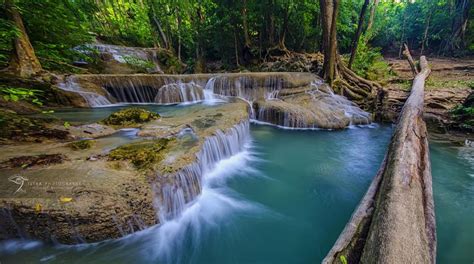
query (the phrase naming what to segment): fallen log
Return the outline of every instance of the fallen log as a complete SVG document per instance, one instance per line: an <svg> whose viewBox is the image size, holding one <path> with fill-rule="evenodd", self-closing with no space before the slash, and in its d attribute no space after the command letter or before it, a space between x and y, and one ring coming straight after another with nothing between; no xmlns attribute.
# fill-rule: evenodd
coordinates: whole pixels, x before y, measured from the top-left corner
<svg viewBox="0 0 474 264"><path fill-rule="evenodd" d="M404 105L382 165L362 200L336 242L322 263L436 263L436 236L431 171L426 125L422 118L425 80L431 72L426 59L423 55L420 59L420 70L414 78L410 95Z"/></svg>

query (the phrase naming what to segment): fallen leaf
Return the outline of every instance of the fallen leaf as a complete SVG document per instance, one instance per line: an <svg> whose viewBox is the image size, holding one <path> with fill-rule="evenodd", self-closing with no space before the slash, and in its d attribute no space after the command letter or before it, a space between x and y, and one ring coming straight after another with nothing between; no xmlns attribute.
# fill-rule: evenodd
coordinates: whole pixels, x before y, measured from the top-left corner
<svg viewBox="0 0 474 264"><path fill-rule="evenodd" d="M70 197L60 197L59 199L60 201L65 203L73 201L72 200L72 198Z"/></svg>

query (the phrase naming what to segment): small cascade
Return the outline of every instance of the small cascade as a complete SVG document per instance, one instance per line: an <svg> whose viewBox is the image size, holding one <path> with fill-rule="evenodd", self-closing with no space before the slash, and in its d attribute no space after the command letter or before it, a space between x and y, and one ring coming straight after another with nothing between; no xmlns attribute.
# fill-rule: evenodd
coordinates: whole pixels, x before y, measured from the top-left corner
<svg viewBox="0 0 474 264"><path fill-rule="evenodd" d="M213 104L216 100L217 99L215 94L214 93L214 87L216 79L216 77L211 77L206 83L206 84L203 91L204 99L206 103Z"/></svg>
<svg viewBox="0 0 474 264"><path fill-rule="evenodd" d="M86 49L79 47L76 48L77 51L87 54L91 54L90 49L95 49L103 57L110 57L112 60L122 64L127 64L127 61L129 58L152 62L154 64L153 67L147 68L147 73L163 73L160 67L159 62L157 58L157 53L156 49L143 48L137 47L131 47L115 45L105 44L97 44L89 44L85 45Z"/></svg>
<svg viewBox="0 0 474 264"><path fill-rule="evenodd" d="M63 90L68 91L74 92L80 94L86 101L90 107L98 107L110 105L113 104L106 97L97 93L86 91L83 90L79 84L75 81L74 76L70 76L63 82L58 84L58 87Z"/></svg>
<svg viewBox="0 0 474 264"><path fill-rule="evenodd" d="M198 85L193 82L187 83L177 82L179 83L173 83L162 86L158 91L154 99L154 102L162 104L166 104L186 102L191 103L201 101L205 98L202 87Z"/></svg>
<svg viewBox="0 0 474 264"><path fill-rule="evenodd" d="M312 89L306 92L308 94L312 97L313 101L315 101L322 97L328 97L330 98L327 103L334 111L339 110L344 111L345 116L350 119L350 125L370 124L371 122L370 114L364 111L357 105L343 96L335 94L331 88L326 83L322 82L315 81L311 83Z"/></svg>
<svg viewBox="0 0 474 264"><path fill-rule="evenodd" d="M250 140L249 121L244 121L225 132L218 131L212 136L207 138L203 144L202 148L196 155L197 161L187 166L173 175L173 183L167 183L163 185L159 191L162 195L156 195L161 198L154 202L159 211L160 222L164 223L173 219L180 215L190 202L191 202L201 193L202 185L202 179L203 175L211 171L216 164L220 161L236 154L243 150L245 143Z"/></svg>
<svg viewBox="0 0 474 264"><path fill-rule="evenodd" d="M265 103L260 103L257 105L257 109L255 118L258 122L262 122L276 125L288 128L317 128L315 122L316 118L314 113L300 107L286 103L282 101L273 101Z"/></svg>

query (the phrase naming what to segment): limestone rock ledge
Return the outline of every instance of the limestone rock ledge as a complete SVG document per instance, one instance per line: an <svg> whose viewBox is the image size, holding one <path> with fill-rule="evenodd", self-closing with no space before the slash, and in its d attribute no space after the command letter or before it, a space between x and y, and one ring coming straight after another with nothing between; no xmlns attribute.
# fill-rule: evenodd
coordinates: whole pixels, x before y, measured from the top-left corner
<svg viewBox="0 0 474 264"><path fill-rule="evenodd" d="M211 107L193 106L187 108L176 115L153 120L143 125L133 138L121 137L119 131L101 124L101 129L107 131L118 131L110 136L98 136L87 149L72 149L70 145L71 141L49 141L48 144L27 142L4 145L0 154L0 164L16 157L61 153L66 158L56 163L26 167L0 166L0 239L25 238L68 244L85 243L117 238L160 223L160 211L162 200L161 187L165 184L173 184L178 180L177 176L181 170L196 162L197 156L208 138L218 134L226 133L239 123L248 121L248 104L239 100L230 103ZM160 152L161 158L154 160L145 167L138 167L129 159L114 160L109 157L110 151L126 145L131 145L162 140L165 137L168 143ZM69 127L72 138L83 138L84 134L79 127ZM94 128L100 125L89 124Z"/></svg>

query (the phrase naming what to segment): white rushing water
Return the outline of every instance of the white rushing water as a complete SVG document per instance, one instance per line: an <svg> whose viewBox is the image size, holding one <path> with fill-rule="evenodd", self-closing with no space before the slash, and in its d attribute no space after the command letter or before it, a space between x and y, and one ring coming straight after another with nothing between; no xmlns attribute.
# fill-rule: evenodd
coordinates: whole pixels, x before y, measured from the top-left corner
<svg viewBox="0 0 474 264"><path fill-rule="evenodd" d="M172 183L164 184L156 193L155 205L159 212L159 218L161 223L171 220L179 216L196 197L200 194L203 188L203 176L213 170L215 165L220 161L233 156L244 150L245 146L250 142L249 121L244 121L225 132L219 130L215 132L215 135L208 137L203 144L202 148L196 155L196 161L180 170L175 174L168 177L172 179Z"/></svg>
<svg viewBox="0 0 474 264"><path fill-rule="evenodd" d="M90 107L96 107L107 106L113 104L107 98L102 95L95 93L87 91L84 91L82 87L76 82L73 76L69 76L63 83L58 83L58 87L66 91L74 92L79 94L83 97Z"/></svg>

